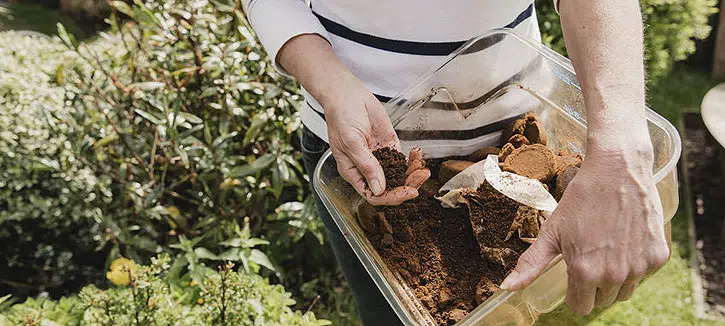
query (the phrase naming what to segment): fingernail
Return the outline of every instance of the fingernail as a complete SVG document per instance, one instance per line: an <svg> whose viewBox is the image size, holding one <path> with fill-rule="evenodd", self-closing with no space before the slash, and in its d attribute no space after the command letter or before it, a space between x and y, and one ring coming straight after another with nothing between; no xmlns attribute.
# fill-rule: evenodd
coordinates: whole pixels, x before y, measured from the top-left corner
<svg viewBox="0 0 725 326"><path fill-rule="evenodd" d="M380 184L378 180L376 179L375 179L370 182L370 187L374 195L379 195L382 193L382 189Z"/></svg>
<svg viewBox="0 0 725 326"><path fill-rule="evenodd" d="M515 280L519 277L519 273L516 271L512 271L505 279L502 283L500 287L501 289L506 290L510 290L514 287L517 280Z"/></svg>

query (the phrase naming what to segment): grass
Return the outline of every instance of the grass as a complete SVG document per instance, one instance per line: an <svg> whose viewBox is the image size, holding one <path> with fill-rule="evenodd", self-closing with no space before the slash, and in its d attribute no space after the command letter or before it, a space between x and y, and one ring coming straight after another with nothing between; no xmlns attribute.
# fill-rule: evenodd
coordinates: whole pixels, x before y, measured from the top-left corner
<svg viewBox="0 0 725 326"><path fill-rule="evenodd" d="M611 325L692 325L715 326L725 325L725 322L696 319L694 315L694 304L692 294L692 284L688 248L687 221L684 210L681 209L674 218L672 227L673 245L672 256L669 262L658 272L640 286L630 301L616 304L608 309L598 309L586 317L573 314L565 305L549 314L542 316L537 325L594 325L598 326ZM676 125L682 113L699 111L700 104L706 92L716 84L704 72L691 70L685 67L678 67L668 76L649 88L649 106Z"/></svg>
<svg viewBox="0 0 725 326"><path fill-rule="evenodd" d="M11 30L26 30L39 32L51 36L57 34L57 23L62 23L69 32L75 35L79 40L89 35L85 31L78 26L73 20L59 11L35 4L9 3L7 4L0 4L0 31Z"/></svg>

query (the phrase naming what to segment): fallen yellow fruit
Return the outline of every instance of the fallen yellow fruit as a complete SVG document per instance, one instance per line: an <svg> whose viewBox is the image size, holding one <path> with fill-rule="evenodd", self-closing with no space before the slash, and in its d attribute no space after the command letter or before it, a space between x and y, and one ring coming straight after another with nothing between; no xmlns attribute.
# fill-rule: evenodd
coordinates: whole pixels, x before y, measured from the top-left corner
<svg viewBox="0 0 725 326"><path fill-rule="evenodd" d="M110 266L110 270L107 272L106 276L113 284L118 285L127 285L131 283L131 279L133 275L136 270L136 265L134 261L126 258L121 257L113 261Z"/></svg>

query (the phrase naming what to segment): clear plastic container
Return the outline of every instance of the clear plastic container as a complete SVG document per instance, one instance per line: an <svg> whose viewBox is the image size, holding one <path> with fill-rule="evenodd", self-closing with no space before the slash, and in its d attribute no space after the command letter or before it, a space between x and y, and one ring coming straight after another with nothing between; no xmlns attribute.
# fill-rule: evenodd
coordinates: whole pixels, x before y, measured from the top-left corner
<svg viewBox="0 0 725 326"><path fill-rule="evenodd" d="M404 151L414 146L421 146L428 157L442 157L454 155L465 155L479 148L497 144L502 123L529 111L535 112L547 130L548 146L554 150L568 149L585 155L586 125L583 98L570 61L551 50L510 30L502 29L474 38L444 60L441 66L431 71L388 103L386 107L401 140ZM403 279L388 269L357 223L353 211L362 200L348 184L339 177L334 159L329 151L323 156L314 173L315 187L326 207L372 278L405 325L436 325L428 312L415 297ZM456 325L533 325L540 314L550 312L564 302L567 284L566 265L559 256L536 281L525 289L515 292L501 291L481 304ZM662 203L666 223L670 222L678 207L678 184L675 166L681 154L681 141L675 128L665 119L648 109L647 118L655 155L654 176ZM440 141L440 136L455 140Z"/></svg>

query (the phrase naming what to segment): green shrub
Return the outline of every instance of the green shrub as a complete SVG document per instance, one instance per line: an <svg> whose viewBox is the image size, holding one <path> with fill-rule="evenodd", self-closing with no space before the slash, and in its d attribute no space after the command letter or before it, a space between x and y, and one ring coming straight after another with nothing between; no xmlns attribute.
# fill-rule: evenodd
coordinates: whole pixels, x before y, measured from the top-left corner
<svg viewBox="0 0 725 326"><path fill-rule="evenodd" d="M316 311L329 312L343 324L355 319L354 310L329 247L324 244L324 229L315 212L300 161L298 106L301 100L296 83L275 72L247 24L238 2L150 1L135 6L113 1L114 11L109 19L111 30L92 43L78 43L61 28L59 36L69 51L55 53L54 60L46 60L48 85L62 97L50 106L65 113L34 120L40 126L62 125L68 128L52 128L51 140L64 139L63 150L83 174L60 165L56 174L68 173L67 183L94 177L94 182L72 199L84 204L62 206L67 210L91 207L87 215L62 210L53 220L46 215L31 219L32 206L16 207L12 212L22 227L9 228L15 232L0 236L0 241L10 247L22 242L21 248L41 245L52 254L62 249L65 242L78 242L63 257L86 257L88 261L70 261L45 267L39 278L74 279L80 269L93 267L86 279L52 289L29 284L24 290L12 285L8 289L19 298L46 290L54 297L73 290L91 280L101 287L99 267L114 259L123 255L141 263L160 252L172 254L174 275L199 280L208 270L204 262L232 260L251 273L257 271L289 288L298 300L297 309L311 307ZM0 276L33 277L40 272L15 268ZM23 263L35 262L35 251L17 253ZM64 222L50 232L32 226ZM272 242L264 251L252 247L258 242ZM42 193L53 196L62 190L53 188ZM244 240L253 234L262 236L260 240ZM11 177L26 181L27 174ZM59 188L61 184L48 179L49 184ZM13 55L11 50L0 58Z"/></svg>
<svg viewBox="0 0 725 326"><path fill-rule="evenodd" d="M101 196L96 192L99 181L92 170L80 163L71 150L72 144L68 136L74 126L63 121L70 120L70 110L64 105L65 89L64 73L78 64L73 54L66 51L60 42L48 39L28 36L14 32L2 32L0 36L0 128L0 245L3 249L0 253L0 293L12 292L20 296L46 291L62 294L76 289L93 279L103 267L103 255L98 263L99 254L95 254L93 236L96 231L93 220L101 218L100 211L94 208L93 202Z"/></svg>
<svg viewBox="0 0 725 326"><path fill-rule="evenodd" d="M9 307L0 303L0 325L85 325L89 326L122 325L278 325L329 325L328 321L316 319L314 313L294 311L289 307L295 302L281 285L272 285L258 274L234 271L231 263L226 264L218 270L205 273L202 284L174 278L169 270L173 268L167 255L163 255L158 258L154 258L149 266L137 266L130 260L120 260L115 272L125 276L127 283L103 291L94 285L86 286L77 297L64 298L59 301L44 299L30 299L23 303Z"/></svg>
<svg viewBox="0 0 725 326"><path fill-rule="evenodd" d="M72 134L74 149L95 173L108 179L104 185L112 194L112 201L96 201L104 216L99 226L99 245L110 249L112 258L120 253L142 262L159 251L187 250L190 243L223 256L230 249L223 241L237 235L236 227L249 218L252 233L273 242L267 250L270 262L263 273L283 283L307 304L317 297L338 296L347 303L346 292L328 294L330 287L341 289L341 278L329 247L323 245L324 229L316 214L300 161L298 106L302 100L297 84L274 70L243 16L239 2L218 2L178 1L147 1L142 6L113 1L114 12L109 20L113 32L89 47L77 45L70 36L60 34L67 44L93 68L80 73L70 82L74 87L70 101L75 110L74 123L80 127ZM194 255L178 258L179 264L193 265ZM249 257L258 262L268 259L259 252ZM318 304L316 308L327 309L328 305Z"/></svg>
<svg viewBox="0 0 725 326"><path fill-rule="evenodd" d="M654 81L668 73L675 62L683 60L695 52L695 41L707 38L711 31L708 21L709 16L717 12L717 0L645 0L641 2L645 27L645 59L649 81ZM537 13L544 43L562 54L566 54L563 37L558 15L554 11L552 1L536 1Z"/></svg>

